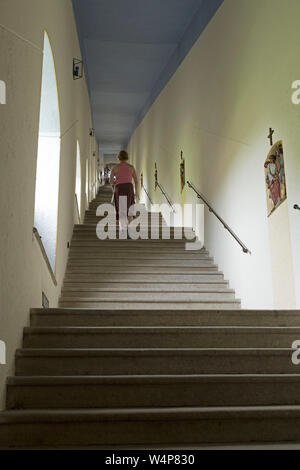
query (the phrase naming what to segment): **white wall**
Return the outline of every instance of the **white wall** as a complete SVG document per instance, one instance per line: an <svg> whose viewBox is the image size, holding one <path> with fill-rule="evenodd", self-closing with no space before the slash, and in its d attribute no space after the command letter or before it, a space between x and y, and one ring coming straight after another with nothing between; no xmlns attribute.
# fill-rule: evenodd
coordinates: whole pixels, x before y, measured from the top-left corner
<svg viewBox="0 0 300 470"><path fill-rule="evenodd" d="M34 307L41 307L41 296L43 290L50 301L50 306L57 306L64 275L68 253L67 242L71 239L75 217L74 210L76 158L76 141L79 140L81 151L82 199L81 216L86 207L85 188L86 159L89 159L91 168L90 185L95 185L95 172L92 167L91 146L89 130L92 126L89 100L85 79L73 81L72 74L72 57L81 58L71 0L0 0L0 79L6 83L7 91L7 104L0 107L0 251L0 339L7 343L7 366L0 366L0 409L4 402L5 377L14 373L14 356L16 348L21 346L23 327L29 324L29 308ZM47 29L53 51L57 77L61 125L58 210L56 257L56 286L53 281L32 230L34 222L34 204L41 87L44 30Z"/></svg>
<svg viewBox="0 0 300 470"><path fill-rule="evenodd" d="M214 217L206 212L206 245L229 280L244 308L273 308L274 301L264 175L264 162L269 149L268 132L270 125L276 130L275 140L283 139L287 180L288 202L298 308L300 304L300 252L299 248L300 216L291 206L300 200L299 188L300 166L299 151L300 141L299 126L300 108L291 103L291 83L300 77L300 63L297 45L300 40L299 18L300 14L300 2L296 0L225 0L215 16L158 98L132 137L129 146L129 151L139 174L143 171L145 184L149 189L155 203L164 200L158 192L154 193L154 162L158 163L159 179L175 202L194 202L195 198L191 190L185 189L181 197L179 175L180 151L183 150L186 161L186 175L206 196L220 214L252 252L252 256L243 254L241 249Z"/></svg>

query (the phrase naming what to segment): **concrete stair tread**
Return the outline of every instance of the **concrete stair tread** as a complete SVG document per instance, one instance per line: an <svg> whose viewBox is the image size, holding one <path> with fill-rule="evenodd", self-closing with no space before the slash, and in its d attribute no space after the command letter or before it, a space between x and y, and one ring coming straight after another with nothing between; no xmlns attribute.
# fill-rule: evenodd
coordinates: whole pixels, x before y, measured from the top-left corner
<svg viewBox="0 0 300 470"><path fill-rule="evenodd" d="M76 254L77 256L86 254L91 255L97 255L101 256L106 253L105 247L100 243L93 247L70 247L70 256ZM206 256L207 258L208 254L199 250L194 250L176 249L168 250L170 249L164 249L164 255L171 255L176 256L184 254L192 256L198 255L202 257ZM110 247L110 253L127 255L127 252L130 256L133 253L137 254L135 249L132 247L127 247L126 251L122 248L118 248ZM152 253L155 256L161 253L160 249L151 249L145 245L142 250L140 246L138 253L142 255L148 255Z"/></svg>
<svg viewBox="0 0 300 470"><path fill-rule="evenodd" d="M86 409L97 408L104 409L164 407L203 407L285 405L300 405L300 375L294 374L229 374L219 373L199 374L169 374L155 375L150 373L146 375L103 375L79 376L74 375L66 376L22 376L9 378L7 382L7 409L72 409L77 408Z"/></svg>
<svg viewBox="0 0 300 470"><path fill-rule="evenodd" d="M163 222L157 224L151 223L141 224L140 222L137 226L138 230L147 229L151 230L152 229L158 229L169 231L167 230L176 231L181 231L194 232L193 227L182 226L178 226L174 227L167 224ZM84 224L80 225L74 225L74 233L84 233L88 232L95 233L95 228L94 224ZM119 224L114 221L109 221L105 226L105 228L115 228L118 232L120 229ZM128 224L128 229L130 226Z"/></svg>
<svg viewBox="0 0 300 470"><path fill-rule="evenodd" d="M263 315L268 319L272 318L279 319L281 315L283 319L291 317L292 318L299 319L299 312L295 310L284 310L280 311L268 310L227 310L226 312L207 309L206 311L201 310L193 312L193 315L203 316L204 315L213 315L219 317L223 315L230 315L243 320L243 316L249 315L254 318L259 318ZM65 308L62 307L58 308L50 308L46 309L42 308L31 308L30 310L31 314L50 315L59 315L64 314L81 315L87 310L80 308ZM129 309L123 309L119 311L117 309L112 312L101 308L99 309L88 310L88 315L96 315L101 314L110 316L122 314L124 316L130 314L134 314L138 316L143 315L143 312L139 310ZM185 316L187 313L185 309L181 311L176 311L176 316L181 315ZM171 310L166 310L161 314L165 315L169 315L175 313ZM151 314L160 314L160 310L154 308ZM149 315L148 311L146 315Z"/></svg>
<svg viewBox="0 0 300 470"><path fill-rule="evenodd" d="M207 275L211 274L218 275L223 275L214 266L210 267L211 270L204 270L208 268L206 265L203 269L199 268L192 271L174 271L176 270L170 271L166 270L166 267L148 267L130 266L126 266L113 266L111 269L105 270L105 274L119 274L128 275L137 274L141 275L145 274L168 275L199 275ZM93 266L93 271L87 270L92 267L84 266L80 267L73 267L68 269L66 275L75 274L92 274L90 275L98 274L102 274L103 276L103 272L100 268L102 267ZM158 268L165 269L162 271L158 271ZM179 269L175 267L171 267L173 269ZM73 268L82 268L77 270ZM132 268L129 272L128 268ZM149 268L148 270L145 268Z"/></svg>
<svg viewBox="0 0 300 470"><path fill-rule="evenodd" d="M93 356L137 356L152 356L161 357L162 355L167 356L176 356L203 355L207 356L244 355L257 355L261 354L266 355L280 355L286 353L290 353L294 350L291 348L101 348L90 348L86 349L82 348L78 349L66 348L26 348L24 349L17 349L16 354L17 357L61 357L84 356L88 357Z"/></svg>
<svg viewBox="0 0 300 470"><path fill-rule="evenodd" d="M129 249L125 251L121 249L115 249L111 248L109 252L111 256L118 256L119 259L135 258L139 260L144 257L144 259L151 259L151 252L155 259L161 252L162 256L160 259L170 259L170 256L174 255L174 259L184 259L207 260L207 255L201 253L200 251L173 250L171 254L168 250L164 250L163 253L159 250L153 250L145 249L137 251L136 249ZM85 250L74 248L74 247L70 249L70 259L83 259L83 256L88 255L86 259L94 258L99 259L103 259L108 258L107 250L105 250L103 246L100 246Z"/></svg>
<svg viewBox="0 0 300 470"><path fill-rule="evenodd" d="M197 292L200 289L229 289L228 285L229 285L228 281L219 280L201 281L197 281L192 283L185 281L186 282L162 281L151 281L145 282L137 280L121 281L115 280L117 281L94 280L94 281L82 279L78 280L67 277L64 282L64 288L67 289L69 288L77 290L80 286L80 290L88 291L91 290L100 290L105 289L112 291L125 289L127 293L128 289L137 289L146 291L150 289L169 289L173 292L175 286L178 291L184 291L188 288L192 289L195 288Z"/></svg>
<svg viewBox="0 0 300 470"><path fill-rule="evenodd" d="M173 374L157 375L116 375L76 376L14 376L7 379L8 386L29 385L45 385L86 384L111 384L134 383L140 384L147 383L192 383L217 383L224 381L232 383L255 382L280 382L296 382L300 381L300 374L187 374L177 375Z"/></svg>
<svg viewBox="0 0 300 470"><path fill-rule="evenodd" d="M195 407L145 408L117 409L113 408L109 409L45 409L13 410L5 411L0 413L0 425L13 423L17 422L21 423L58 422L82 422L86 421L90 422L105 421L173 421L207 419L246 419L251 418L257 420L267 418L269 419L277 417L288 418L300 418L300 405L280 405L276 406L272 405L270 406L206 407Z"/></svg>
<svg viewBox="0 0 300 470"><path fill-rule="evenodd" d="M220 308L225 311L234 309L238 310L241 306L241 302L239 300L229 301L209 301L201 300L203 301L185 303L183 302L172 303L168 302L157 302L151 307L151 302L132 302L129 300L122 302L123 301L111 302L106 302L102 303L100 299L90 302L90 305L87 300L83 299L82 301L74 302L74 300L60 301L59 307L64 308L73 308L84 309L87 311L103 307L108 311L112 312L116 310L125 311L129 308L136 310L142 310L140 311L151 313L153 306L159 308L161 312L165 311L169 311L170 307L174 311L180 311L188 306L190 312L210 309L211 311L216 310L217 312Z"/></svg>
<svg viewBox="0 0 300 470"><path fill-rule="evenodd" d="M101 307L92 309L88 308L68 307L44 309L31 309L31 325L33 321L35 326L39 323L50 322L52 326L56 326L56 323L68 326L101 326L105 325L110 326L188 326L194 325L199 326L262 326L266 327L271 326L294 326L297 320L300 327L300 319L298 314L283 312L280 314L275 314L271 311L259 312L233 309L224 310L205 308L191 310L179 309L175 311L168 308L164 310L153 308L151 311L147 309L125 308L117 308L117 304L114 310Z"/></svg>
<svg viewBox="0 0 300 470"><path fill-rule="evenodd" d="M28 327L24 329L23 348L111 348L129 348L133 345L137 348L216 348L221 344L223 348L248 348L291 347L295 337L300 337L300 328L245 327L211 326L137 326L76 326Z"/></svg>
<svg viewBox="0 0 300 470"><path fill-rule="evenodd" d="M74 267L95 267L99 266L104 267L108 266L130 268L128 267L149 268L153 267L156 268L179 268L199 269L204 268L217 270L218 266L214 264L210 261L206 262L200 260L199 262L193 261L189 262L184 260L179 260L176 262L172 262L164 259L157 263L152 260L147 260L151 262L141 266L140 260L137 261L133 260L127 260L123 263L118 259L106 260L100 260L102 261L94 260L87 260L69 261L67 265L67 272Z"/></svg>
<svg viewBox="0 0 300 470"><path fill-rule="evenodd" d="M154 242L151 246L144 242L147 240L139 240L135 241L126 239L127 240L111 240L112 243L110 249L114 252L120 252L125 253L131 250L135 250L135 246L133 246L133 243L138 243L139 252L144 253L157 253L161 252L161 248L158 243L164 243L164 253L169 254L175 254L190 253L194 254L209 255L209 253L201 248L198 248L194 250L185 250L185 246L186 240L183 240L184 244L179 240L179 246L178 244L178 240L168 240L173 242L173 245L164 242L169 242L166 240L150 240ZM74 244L70 246L70 253L99 253L107 247L102 241L103 240L90 240L88 245L84 245L83 243L75 245ZM126 245L125 244L124 242L132 242ZM107 244L110 240L104 240ZM113 242L120 242L119 245ZM127 250L124 250L125 245Z"/></svg>
<svg viewBox="0 0 300 470"><path fill-rule="evenodd" d="M255 334L259 333L270 334L291 333L300 334L300 327L269 327L265 326L261 327L247 326L185 326L96 326L85 326L48 327L24 327L24 333L37 334L59 333L60 334L71 333L78 334L85 333L96 334L100 332L112 332L117 334L121 332L128 333L132 332L137 333L151 332L152 333L170 333L174 332L193 333L197 332L205 334L210 332L214 333L221 332L225 332L229 334L243 333L248 334Z"/></svg>
<svg viewBox="0 0 300 470"><path fill-rule="evenodd" d="M65 276L64 283L66 284L75 283L77 288L79 282L83 286L96 285L100 287L102 286L100 285L110 283L114 288L116 285L131 284L136 284L148 286L160 284L170 285L170 283L177 284L179 283L183 285L194 284L199 285L203 284L212 285L229 285L228 281L224 279L223 274L213 271L206 273L202 273L194 275L189 274L173 274L169 275L165 274L158 274L132 273L128 273L125 281L123 273L119 273L114 272L106 274L105 278L99 273L95 273L91 274L87 272L81 273L82 272L69 273Z"/></svg>
<svg viewBox="0 0 300 470"><path fill-rule="evenodd" d="M87 289L90 287L86 287L84 283L87 282L93 284L97 284L97 288L101 288L101 284L108 284L113 291L115 289L114 284L120 285L121 289L123 285L130 287L138 285L145 288L149 287L151 288L156 286L167 287L174 284L174 280L168 281L169 280L161 281L150 280L146 281L137 279L129 280L111 280L107 281L104 279L96 279L92 281L82 279L76 280L76 278L72 279L68 275L64 281L66 283L83 283L82 286L83 289ZM190 282L184 280L179 283L175 281L175 284L182 286L193 286L197 287L216 286L214 287L228 286L229 282L227 280L213 279L206 280L202 280ZM75 289L79 286L74 286ZM94 289L94 286L90 288Z"/></svg>
<svg viewBox="0 0 300 470"><path fill-rule="evenodd" d="M116 236L115 238L108 238L108 237L103 240L96 237L91 238L85 237L81 239L71 239L71 247L93 247L101 245L103 246L122 247L127 249L127 246L138 247L141 249L144 247L150 248L151 245L158 247L164 247L168 246L173 248L185 248L185 244L190 241L183 238L179 239L171 238L150 238L145 239L139 238L135 240L127 236L127 237L120 238ZM194 251L199 251L202 250L198 248ZM194 240L191 241L194 243Z"/></svg>
<svg viewBox="0 0 300 470"><path fill-rule="evenodd" d="M123 252L118 253L114 253L111 252L105 256L105 253L91 253L87 256L83 257L80 253L76 254L72 253L69 257L69 262L86 261L91 259L96 260L102 262L116 257L120 260L124 260L125 261L129 259L136 262L146 262L150 260L154 261L158 260L160 261L165 260L170 261L170 260L178 262L194 260L198 262L209 262L213 263L213 259L203 255L196 257L189 253L186 255L178 253L177 256L167 255L169 254L162 254L161 258L158 253L153 255L149 254L148 256L144 253L126 253L126 256Z"/></svg>
<svg viewBox="0 0 300 470"><path fill-rule="evenodd" d="M167 293L164 298L162 293L159 298L154 299L143 297L139 297L136 295L133 297L115 299L111 297L76 297L75 295L71 297L63 296L60 299L60 304L73 303L88 303L92 304L97 303L102 304L100 303L110 304L114 307L121 303L126 309L126 303L129 305L136 306L136 308L143 308L143 305L149 305L149 301L153 305L162 307L168 305L173 308L179 307L183 308L197 304L217 305L220 304L224 305L229 304L236 305L240 305L241 301L238 299L226 299L228 298L217 299L193 298L185 299L185 297L181 298L173 299L173 294L167 299ZM196 294L200 297L201 292ZM186 291L183 295L187 295Z"/></svg>
<svg viewBox="0 0 300 470"><path fill-rule="evenodd" d="M210 291L200 292L188 292L184 291L175 293L171 292L162 292L156 293L156 297L155 300L151 299L153 292L146 292L134 291L126 293L119 291L113 292L114 296L104 296L109 292L99 292L99 296L95 296L96 292L94 292L94 296L90 295L84 296L82 292L78 288L75 292L67 291L62 294L60 301L65 302L69 299L72 300L76 299L80 302L81 301L97 302L100 300L103 302L118 302L127 300L131 302L143 302L152 301L154 304L164 302L176 303L180 302L189 303L201 301L214 302L231 300L237 302L238 300L234 298L234 291L227 290L224 292ZM216 294L220 294L220 297L211 297ZM115 296L119 292L120 297Z"/></svg>
<svg viewBox="0 0 300 470"><path fill-rule="evenodd" d="M142 225L138 225L138 230L151 230L157 229L165 231L177 231L179 232L184 231L191 232L195 233L193 228L191 227L173 227L163 223L161 224L154 224ZM74 234L82 234L80 235L89 234L96 234L95 225L93 224L85 224L78 226L74 226ZM110 224L106 224L105 229L110 228L114 228L118 231L120 230L119 226L115 223L108 223Z"/></svg>
<svg viewBox="0 0 300 470"><path fill-rule="evenodd" d="M135 293L147 293L151 292L166 293L173 293L174 289L170 289L167 284L165 287L159 286L156 288L153 286L147 287L143 286L139 289L135 286L128 287L122 288L121 286L113 288L89 287L81 287L81 285L76 287L70 287L65 285L62 291L64 294L68 292L100 292L113 293L117 292L122 293L126 293L130 292ZM198 290L195 286L190 286L186 285L186 288L181 288L176 290L177 293L234 293L235 291L226 287L217 287L213 285L211 288L206 287L202 288L200 283Z"/></svg>

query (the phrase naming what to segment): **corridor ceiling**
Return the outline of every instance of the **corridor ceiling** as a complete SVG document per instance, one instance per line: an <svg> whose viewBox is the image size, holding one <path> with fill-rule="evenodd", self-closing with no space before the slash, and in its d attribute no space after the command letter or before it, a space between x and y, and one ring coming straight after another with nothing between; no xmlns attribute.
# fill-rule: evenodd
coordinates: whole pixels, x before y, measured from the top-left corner
<svg viewBox="0 0 300 470"><path fill-rule="evenodd" d="M96 137L104 156L113 156L122 148L126 148L130 137L170 78L174 73L188 52L217 10L223 0L73 0L73 4L91 102Z"/></svg>

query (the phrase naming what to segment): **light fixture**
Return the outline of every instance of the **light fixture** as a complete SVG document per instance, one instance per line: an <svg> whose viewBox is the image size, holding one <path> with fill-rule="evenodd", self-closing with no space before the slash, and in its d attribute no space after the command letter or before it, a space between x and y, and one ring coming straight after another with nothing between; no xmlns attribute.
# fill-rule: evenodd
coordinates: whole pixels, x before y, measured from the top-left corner
<svg viewBox="0 0 300 470"><path fill-rule="evenodd" d="M79 59L73 58L73 80L77 80L82 78L83 76L83 61Z"/></svg>

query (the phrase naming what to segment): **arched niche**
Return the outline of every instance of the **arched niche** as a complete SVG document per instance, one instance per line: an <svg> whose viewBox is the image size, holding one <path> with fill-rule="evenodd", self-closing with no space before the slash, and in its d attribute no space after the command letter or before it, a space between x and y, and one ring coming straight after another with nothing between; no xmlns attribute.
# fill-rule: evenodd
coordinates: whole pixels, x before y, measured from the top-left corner
<svg viewBox="0 0 300 470"><path fill-rule="evenodd" d="M61 137L60 115L57 83L53 52L47 32L45 30L44 35L44 42L41 95L37 161L36 176L35 204L34 223L40 235L51 266L55 273L55 268L57 235L58 196L59 190L59 176Z"/></svg>

